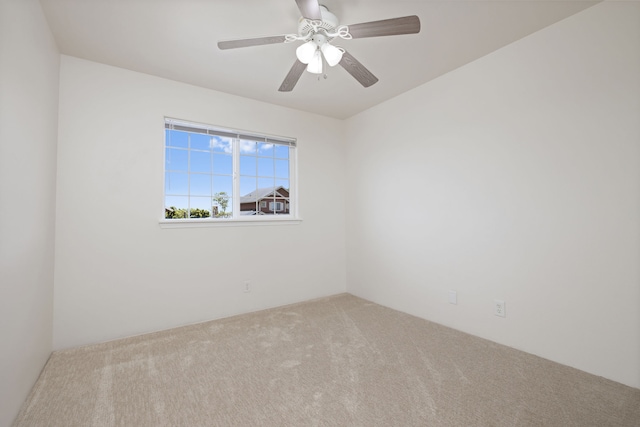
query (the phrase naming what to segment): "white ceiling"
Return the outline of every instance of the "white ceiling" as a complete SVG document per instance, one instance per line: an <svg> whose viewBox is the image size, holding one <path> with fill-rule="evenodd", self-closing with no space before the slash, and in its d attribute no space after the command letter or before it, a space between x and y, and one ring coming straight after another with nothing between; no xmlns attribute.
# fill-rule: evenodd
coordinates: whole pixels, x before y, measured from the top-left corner
<svg viewBox="0 0 640 427"><path fill-rule="evenodd" d="M350 24L410 15L419 15L423 29L419 34L340 41L339 45L345 48L379 78L379 83L365 89L341 67L329 68L326 80L305 72L292 93L280 93L278 88L295 60L295 49L300 43L270 45L222 51L217 48L216 41L295 33L300 13L294 0L40 0L60 51L64 54L275 104L338 118L346 118L424 83L592 5L598 1L562 0L472 0L468 1L450 0L432 1L426 0L321 0L340 20L340 24Z"/></svg>

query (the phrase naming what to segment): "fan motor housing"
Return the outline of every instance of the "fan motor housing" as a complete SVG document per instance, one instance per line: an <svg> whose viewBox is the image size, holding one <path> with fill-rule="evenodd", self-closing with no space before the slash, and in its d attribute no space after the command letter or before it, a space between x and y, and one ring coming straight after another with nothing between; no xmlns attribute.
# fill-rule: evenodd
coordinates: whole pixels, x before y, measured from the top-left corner
<svg viewBox="0 0 640 427"><path fill-rule="evenodd" d="M299 35L305 35L311 32L314 32L318 30L323 30L326 32L333 32L339 23L338 18L332 13L324 6L320 4L321 17L322 15L322 21L317 21L309 20L303 17L301 17L299 21L298 32Z"/></svg>

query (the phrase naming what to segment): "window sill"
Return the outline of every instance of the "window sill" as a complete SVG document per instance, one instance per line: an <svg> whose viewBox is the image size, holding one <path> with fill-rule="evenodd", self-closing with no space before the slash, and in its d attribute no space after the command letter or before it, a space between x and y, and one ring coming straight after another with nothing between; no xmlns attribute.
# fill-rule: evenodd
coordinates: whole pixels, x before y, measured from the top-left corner
<svg viewBox="0 0 640 427"><path fill-rule="evenodd" d="M291 225L296 225L302 222L302 218L293 218L289 217L285 218L272 218L266 219L252 217L254 218L220 219L175 219L171 220L161 219L158 224L162 228L193 228L212 227L257 226Z"/></svg>

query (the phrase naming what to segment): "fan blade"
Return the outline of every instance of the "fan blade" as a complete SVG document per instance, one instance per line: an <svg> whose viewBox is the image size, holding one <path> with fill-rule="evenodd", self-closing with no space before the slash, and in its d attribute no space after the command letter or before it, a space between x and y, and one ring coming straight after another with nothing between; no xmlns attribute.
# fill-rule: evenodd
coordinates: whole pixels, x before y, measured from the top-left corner
<svg viewBox="0 0 640 427"><path fill-rule="evenodd" d="M303 73L306 69L307 65L298 60L296 60L283 82L278 90L281 92L288 92L292 91L295 86Z"/></svg>
<svg viewBox="0 0 640 427"><path fill-rule="evenodd" d="M348 26L349 32L354 39L359 38L396 35L411 34L419 33L421 28L420 21L418 16L412 15L414 16L409 16L369 22L351 25Z"/></svg>
<svg viewBox="0 0 640 427"><path fill-rule="evenodd" d="M359 82L366 88L374 84L378 81L378 78L374 75L365 67L349 53L345 51L339 64L350 74Z"/></svg>
<svg viewBox="0 0 640 427"><path fill-rule="evenodd" d="M240 48L263 45L282 43L285 43L286 38L283 34L278 36L274 36L254 38L223 41L218 42L218 48L222 50Z"/></svg>
<svg viewBox="0 0 640 427"><path fill-rule="evenodd" d="M307 19L314 20L322 20L322 18L318 0L296 0L297 5L303 17Z"/></svg>

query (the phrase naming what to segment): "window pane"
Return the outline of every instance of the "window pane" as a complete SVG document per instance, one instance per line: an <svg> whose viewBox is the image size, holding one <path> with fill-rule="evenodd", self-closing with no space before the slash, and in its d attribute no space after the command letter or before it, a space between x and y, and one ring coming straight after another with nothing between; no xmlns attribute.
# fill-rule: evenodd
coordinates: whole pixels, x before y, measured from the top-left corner
<svg viewBox="0 0 640 427"><path fill-rule="evenodd" d="M165 172L165 194L170 195L188 195L188 174L184 173L177 173Z"/></svg>
<svg viewBox="0 0 640 427"><path fill-rule="evenodd" d="M289 146L279 145L275 145L275 156L276 158L287 159L289 158Z"/></svg>
<svg viewBox="0 0 640 427"><path fill-rule="evenodd" d="M275 186L278 187L283 187L285 190L289 191L290 189L289 185L289 180L280 179L276 179L275 182Z"/></svg>
<svg viewBox="0 0 640 427"><path fill-rule="evenodd" d="M171 207L171 206L183 209L187 209L188 207L188 197L180 196L167 196L165 200L165 206L167 207Z"/></svg>
<svg viewBox="0 0 640 427"><path fill-rule="evenodd" d="M166 146L177 147L181 147L188 148L188 135L186 132L171 130L166 130L165 134L166 142Z"/></svg>
<svg viewBox="0 0 640 427"><path fill-rule="evenodd" d="M211 173L211 155L209 152L195 151L190 151L190 172L194 172Z"/></svg>
<svg viewBox="0 0 640 427"><path fill-rule="evenodd" d="M224 192L220 192L215 194L212 200L212 211L214 217L226 217L232 212L233 206L233 200L229 193Z"/></svg>
<svg viewBox="0 0 640 427"><path fill-rule="evenodd" d="M232 154L232 140L229 138L217 136L212 136L211 143L212 148L214 152Z"/></svg>
<svg viewBox="0 0 640 427"><path fill-rule="evenodd" d="M167 196L165 199L165 218L171 219L175 219L186 218L187 214L188 202L188 197Z"/></svg>
<svg viewBox="0 0 640 427"><path fill-rule="evenodd" d="M212 188L211 175L205 174L191 174L190 181L190 195L199 196L211 196L212 192L211 191Z"/></svg>
<svg viewBox="0 0 640 427"><path fill-rule="evenodd" d="M275 180L272 178L259 178L258 181L258 188L271 188L275 186Z"/></svg>
<svg viewBox="0 0 640 427"><path fill-rule="evenodd" d="M207 150L211 150L211 136L203 134L191 133L190 136L190 149Z"/></svg>
<svg viewBox="0 0 640 427"><path fill-rule="evenodd" d="M258 143L257 147L259 156L268 157L273 157L274 153L274 148L273 144L269 143Z"/></svg>
<svg viewBox="0 0 640 427"><path fill-rule="evenodd" d="M282 201L284 206L283 207L283 211L280 213L283 214L290 214L290 199L283 199Z"/></svg>
<svg viewBox="0 0 640 427"><path fill-rule="evenodd" d="M254 191L258 188L257 186L257 182L256 178L252 177L240 177L240 196L245 196L250 193Z"/></svg>
<svg viewBox="0 0 640 427"><path fill-rule="evenodd" d="M190 199L190 218L207 218L211 216L211 210L212 206L210 197L195 197L191 196Z"/></svg>
<svg viewBox="0 0 640 427"><path fill-rule="evenodd" d="M256 142L244 140L240 140L240 154L251 154L255 155L256 153Z"/></svg>
<svg viewBox="0 0 640 427"><path fill-rule="evenodd" d="M240 156L240 175L246 175L255 176L257 172L256 167L256 157L252 156Z"/></svg>
<svg viewBox="0 0 640 427"><path fill-rule="evenodd" d="M186 150L167 148L165 158L165 170L182 171L188 171L188 151Z"/></svg>
<svg viewBox="0 0 640 427"><path fill-rule="evenodd" d="M289 178L289 164L288 160L275 160L275 176L281 178Z"/></svg>
<svg viewBox="0 0 640 427"><path fill-rule="evenodd" d="M258 176L267 177L274 177L274 160L266 158L258 158Z"/></svg>
<svg viewBox="0 0 640 427"><path fill-rule="evenodd" d="M223 176L213 175L213 194L221 192L225 192L227 195L232 196L233 194L233 178L230 176Z"/></svg>
<svg viewBox="0 0 640 427"><path fill-rule="evenodd" d="M233 172L233 159L231 155L221 154L213 154L213 171L217 174L227 174L231 175Z"/></svg>

